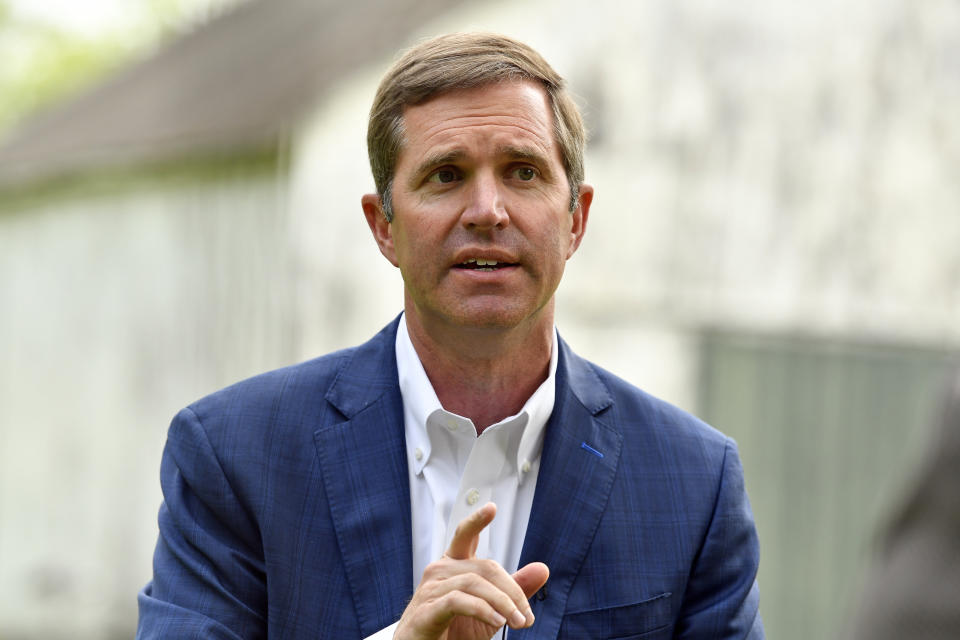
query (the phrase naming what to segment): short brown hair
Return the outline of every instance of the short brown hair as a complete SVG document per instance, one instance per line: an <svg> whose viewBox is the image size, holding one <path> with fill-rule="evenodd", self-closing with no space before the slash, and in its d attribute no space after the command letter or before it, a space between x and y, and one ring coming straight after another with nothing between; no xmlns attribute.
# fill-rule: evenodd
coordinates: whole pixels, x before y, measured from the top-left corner
<svg viewBox="0 0 960 640"><path fill-rule="evenodd" d="M471 88L502 80L525 79L538 82L544 87L552 110L556 140L559 145L571 194L570 211L576 207L584 174L583 158L586 135L581 115L562 78L535 50L525 44L502 35L487 33L469 33L444 35L430 39L408 50L386 73L379 86L370 112L367 140L371 168L384 213L388 220L392 220L391 192L396 163L403 144L404 127L403 114L404 107L420 104L441 93L452 90Z"/></svg>

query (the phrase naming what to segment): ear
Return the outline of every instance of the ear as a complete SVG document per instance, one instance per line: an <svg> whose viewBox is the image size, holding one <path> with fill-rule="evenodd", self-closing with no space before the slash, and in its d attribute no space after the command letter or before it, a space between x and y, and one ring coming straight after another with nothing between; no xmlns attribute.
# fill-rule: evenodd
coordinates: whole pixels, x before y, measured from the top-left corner
<svg viewBox="0 0 960 640"><path fill-rule="evenodd" d="M361 199L362 208L368 225L380 251L388 261L396 267L398 263L393 241L391 223L387 221L382 209L380 197L376 194L364 194Z"/></svg>
<svg viewBox="0 0 960 640"><path fill-rule="evenodd" d="M586 184L582 184L579 188L578 204L571 214L572 218L571 237L571 241L567 255L567 260L571 257L579 247L586 229L591 204L593 199L594 191L593 186Z"/></svg>

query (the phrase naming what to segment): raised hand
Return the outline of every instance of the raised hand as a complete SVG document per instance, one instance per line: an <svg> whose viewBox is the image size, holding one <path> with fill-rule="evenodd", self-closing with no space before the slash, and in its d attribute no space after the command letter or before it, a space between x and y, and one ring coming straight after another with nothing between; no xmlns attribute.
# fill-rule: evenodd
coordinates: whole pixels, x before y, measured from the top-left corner
<svg viewBox="0 0 960 640"><path fill-rule="evenodd" d="M459 523L447 551L442 558L426 566L422 580L401 618L394 636L395 640L489 640L504 623L515 629L531 626L535 620L527 600L546 583L549 573L547 566L540 562L527 564L511 576L496 561L475 558L480 532L494 520L497 505L489 502Z"/></svg>

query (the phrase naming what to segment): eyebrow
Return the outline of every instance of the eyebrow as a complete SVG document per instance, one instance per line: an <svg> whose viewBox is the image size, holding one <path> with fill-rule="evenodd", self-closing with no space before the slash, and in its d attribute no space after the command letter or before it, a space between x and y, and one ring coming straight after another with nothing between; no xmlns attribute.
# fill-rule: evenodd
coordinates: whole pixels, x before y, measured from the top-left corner
<svg viewBox="0 0 960 640"><path fill-rule="evenodd" d="M439 166L446 164L456 163L466 157L466 153L461 150L453 150L439 152L432 155L423 160L410 175L409 186L414 187L418 184L424 174Z"/></svg>
<svg viewBox="0 0 960 640"><path fill-rule="evenodd" d="M498 155L508 157L515 160L526 160L539 165L547 165L548 161L542 153L535 149L528 147L522 147L510 145L499 146L496 151Z"/></svg>

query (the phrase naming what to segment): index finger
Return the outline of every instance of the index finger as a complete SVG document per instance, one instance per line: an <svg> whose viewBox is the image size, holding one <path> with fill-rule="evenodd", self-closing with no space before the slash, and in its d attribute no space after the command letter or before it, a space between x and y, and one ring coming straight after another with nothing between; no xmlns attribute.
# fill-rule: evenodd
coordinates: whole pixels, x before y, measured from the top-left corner
<svg viewBox="0 0 960 640"><path fill-rule="evenodd" d="M491 523L496 514L496 504L489 502L466 517L458 524L445 555L452 559L458 560L472 558L475 552L480 532Z"/></svg>

